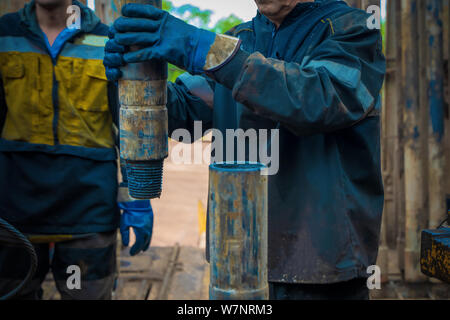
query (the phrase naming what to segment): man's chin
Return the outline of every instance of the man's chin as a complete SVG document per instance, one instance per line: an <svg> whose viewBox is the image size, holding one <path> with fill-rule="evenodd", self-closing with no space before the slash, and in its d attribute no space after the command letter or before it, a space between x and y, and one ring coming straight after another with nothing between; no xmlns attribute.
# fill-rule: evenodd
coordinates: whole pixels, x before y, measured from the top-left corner
<svg viewBox="0 0 450 320"><path fill-rule="evenodd" d="M271 16L275 15L279 12L281 8L272 2L270 1L264 2L266 1L260 1L262 2L258 2L257 6L260 13L266 16Z"/></svg>
<svg viewBox="0 0 450 320"><path fill-rule="evenodd" d="M64 2L65 1L57 0L43 0L39 1L39 0L35 2L41 7L45 9L50 10L60 7Z"/></svg>
<svg viewBox="0 0 450 320"><path fill-rule="evenodd" d="M268 5L259 5L258 8L259 12L267 16L268 15L272 15L274 10L271 6L270 4Z"/></svg>

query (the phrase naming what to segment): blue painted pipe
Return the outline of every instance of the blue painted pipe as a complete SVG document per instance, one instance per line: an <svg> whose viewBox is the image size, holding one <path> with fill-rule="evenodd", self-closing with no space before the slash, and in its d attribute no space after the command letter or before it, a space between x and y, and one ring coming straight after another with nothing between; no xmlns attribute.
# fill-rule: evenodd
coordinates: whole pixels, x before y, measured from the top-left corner
<svg viewBox="0 0 450 320"><path fill-rule="evenodd" d="M257 163L215 163L210 166L209 173L209 216L210 262L210 300L259 300L268 299L267 260L267 209L267 201L268 183L266 175L261 175L264 165Z"/></svg>
<svg viewBox="0 0 450 320"><path fill-rule="evenodd" d="M168 114L166 106L167 100L167 64L160 61L148 61L150 62L129 64L122 69L123 76L119 83L120 119L120 155L124 162L128 179L128 190L131 197L137 199L148 199L159 198L162 192L163 170L164 159L168 156ZM127 3L150 4L161 9L162 0L117 0L120 8Z"/></svg>

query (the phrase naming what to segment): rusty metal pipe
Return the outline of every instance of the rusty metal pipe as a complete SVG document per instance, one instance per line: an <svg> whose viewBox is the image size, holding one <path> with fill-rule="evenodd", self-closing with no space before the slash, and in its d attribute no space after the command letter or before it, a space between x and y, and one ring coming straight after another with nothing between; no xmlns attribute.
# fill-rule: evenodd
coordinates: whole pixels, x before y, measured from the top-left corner
<svg viewBox="0 0 450 320"><path fill-rule="evenodd" d="M398 39L396 25L396 4L394 0L387 3L386 34L386 43L385 52L387 60L387 72L384 87L384 97L382 109L382 136L383 138L381 146L383 178L385 189L385 193L384 206L381 229L379 250L377 264L381 269L382 279L383 284L388 281L389 271L389 259L388 255L389 249L388 243L394 243L395 231L395 185L394 158L397 154L394 152L395 148L396 130L397 119L396 115L397 101L397 87L396 82L400 70L396 67L399 60L397 56L397 43Z"/></svg>
<svg viewBox="0 0 450 320"><path fill-rule="evenodd" d="M419 260L420 256L420 230L425 229L424 220L426 212L426 194L424 160L421 141L423 137L419 91L420 87L418 75L419 71L419 39L418 34L419 14L418 9L420 4L418 0L402 0L401 12L402 16L402 76L404 87L404 106L403 110L404 130L404 158L405 180L405 249L404 253L405 273L405 280L409 282L420 282L426 280L420 270Z"/></svg>
<svg viewBox="0 0 450 320"><path fill-rule="evenodd" d="M391 32L397 32L398 39L396 43L397 48L396 53L397 62L395 67L398 71L396 74L396 81L397 97L394 117L396 118L396 132L397 136L395 140L394 148L395 152L394 163L394 174L395 172L394 183L395 206L397 226L396 235L396 242L398 266L403 274L404 268L404 258L405 236L405 190L404 175L403 120L403 113L404 99L403 95L404 89L404 85L402 75L402 43L401 36L402 32L401 5L401 0L392 0L388 2L395 2L395 20L396 18L395 29Z"/></svg>
<svg viewBox="0 0 450 320"><path fill-rule="evenodd" d="M361 0L346 0L347 4L352 7L357 8L361 8Z"/></svg>
<svg viewBox="0 0 450 320"><path fill-rule="evenodd" d="M441 222L445 219L446 215L445 190L445 181L444 168L445 164L444 145L444 107L445 103L444 90L443 23L443 5L442 0L426 0L426 26L428 38L428 61L427 65L428 81L428 109L429 113L428 136L428 184L429 206L429 228L433 229L438 227Z"/></svg>
<svg viewBox="0 0 450 320"><path fill-rule="evenodd" d="M166 106L167 100L167 64L160 61L151 61L143 63L134 63L122 68L123 76L119 83L120 119L120 154L125 164L128 177L128 185L130 196L136 199L151 199L160 197L162 190L163 162L168 155L168 115ZM118 0L119 8L128 3L150 4L161 9L162 0ZM131 48L135 50L139 48Z"/></svg>
<svg viewBox="0 0 450 320"><path fill-rule="evenodd" d="M375 5L381 8L381 1L379 0L361 0L361 9L365 11L367 10L369 6Z"/></svg>
<svg viewBox="0 0 450 320"><path fill-rule="evenodd" d="M265 167L261 164L253 163L218 163L210 165L209 188L209 201L210 273L210 300L259 300L268 299L267 260L267 230L268 226L267 213L267 201L268 183L267 176L260 174Z"/></svg>
<svg viewBox="0 0 450 320"><path fill-rule="evenodd" d="M8 13L16 12L24 7L24 5L30 0L0 0L0 16L1 16Z"/></svg>

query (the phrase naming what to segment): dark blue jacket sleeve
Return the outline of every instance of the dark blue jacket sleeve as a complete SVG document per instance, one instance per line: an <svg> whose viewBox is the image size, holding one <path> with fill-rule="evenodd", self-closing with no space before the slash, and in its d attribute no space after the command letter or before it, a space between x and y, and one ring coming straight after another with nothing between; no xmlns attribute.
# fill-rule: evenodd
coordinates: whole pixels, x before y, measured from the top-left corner
<svg viewBox="0 0 450 320"><path fill-rule="evenodd" d="M213 108L212 104L213 98L213 88L209 87L213 84L202 77L185 74L177 79L175 83L168 83L168 103L167 103L169 122L169 137L177 129L185 129L189 131L192 137L194 137L194 121L201 121L203 132L212 128L213 116Z"/></svg>
<svg viewBox="0 0 450 320"><path fill-rule="evenodd" d="M280 123L297 135L314 134L333 131L352 126L367 117L373 110L378 102L386 68L382 48L381 36L379 30L370 30L367 26L367 17L364 12L358 13L352 12L335 19L333 33L308 52L303 61L290 63L280 60L266 58L259 53L250 54L241 53L222 69L229 68L230 70L221 70L222 77L215 75L216 80L233 90L233 98L260 115Z"/></svg>

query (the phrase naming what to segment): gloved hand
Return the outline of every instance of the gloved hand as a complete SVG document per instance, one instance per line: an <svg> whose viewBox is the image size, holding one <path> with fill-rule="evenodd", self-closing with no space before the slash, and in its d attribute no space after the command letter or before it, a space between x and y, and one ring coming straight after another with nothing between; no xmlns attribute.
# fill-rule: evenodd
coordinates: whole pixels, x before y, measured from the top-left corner
<svg viewBox="0 0 450 320"><path fill-rule="evenodd" d="M105 67L107 79L110 81L116 81L122 77L122 73L120 68L126 65L125 60L124 62L123 55L126 50L125 46L119 45L114 38L117 32L113 26L109 30L108 36L110 39L105 46L105 52L104 59L103 63Z"/></svg>
<svg viewBox="0 0 450 320"><path fill-rule="evenodd" d="M111 81L120 78L120 72L117 68L127 63L143 62L153 59L163 60L175 65L193 74L203 74L207 55L216 37L215 33L192 26L162 10L156 8L150 5L134 4L126 4L122 10L123 17L116 20L110 32L110 39L105 48L106 53L104 63L107 69L107 75ZM139 50L125 53L127 46L139 46Z"/></svg>
<svg viewBox="0 0 450 320"><path fill-rule="evenodd" d="M136 236L136 241L130 250L130 255L134 256L141 251L146 251L149 247L151 241L153 226L153 211L149 200L144 200L142 201L118 202L119 208L123 210L121 218L120 229L123 245L128 246L129 242L129 229L131 226Z"/></svg>

